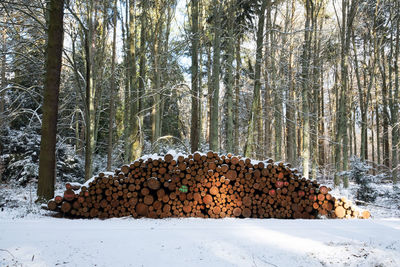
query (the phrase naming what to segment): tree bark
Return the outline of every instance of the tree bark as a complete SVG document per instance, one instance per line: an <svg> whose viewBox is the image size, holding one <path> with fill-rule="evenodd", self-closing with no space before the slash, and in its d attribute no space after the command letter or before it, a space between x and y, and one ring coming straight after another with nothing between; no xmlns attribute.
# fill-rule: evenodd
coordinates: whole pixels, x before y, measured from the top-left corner
<svg viewBox="0 0 400 267"><path fill-rule="evenodd" d="M220 68L221 30L221 12L222 4L215 0L214 5L214 24L213 22L214 30L213 51L212 74L212 95L210 111L210 138L209 136L210 149L214 151L219 151L219 144L218 140L219 128L219 94Z"/></svg>
<svg viewBox="0 0 400 267"><path fill-rule="evenodd" d="M95 12L93 0L89 1L88 8L88 28L85 34L85 43L86 75L86 112L85 143L85 180L90 180L92 173L92 166L93 154L95 150L95 128L96 120L95 93L96 89L95 89L93 76L95 72L94 56L96 49L96 26L95 28L96 15L93 19L93 13Z"/></svg>
<svg viewBox="0 0 400 267"><path fill-rule="evenodd" d="M203 12L204 8L203 1L199 0L198 11L198 56L199 60L198 79L199 101L198 105L199 123L199 144L206 143L207 119L207 107L203 104L207 103L206 97L204 97L203 78L203 68L204 64L203 57L203 47L204 43L200 36L203 36L204 32L203 27Z"/></svg>
<svg viewBox="0 0 400 267"><path fill-rule="evenodd" d="M235 45L234 40L234 30L233 32L234 24L234 16L228 16L227 23L228 23L227 36L227 41L226 39L227 47L226 52L227 54L226 69L225 73L226 77L226 152L231 153L233 152L233 145L234 141L233 128L234 128L233 123L233 89L234 85L233 72L234 48ZM234 14L234 1L230 1L228 5L228 10L227 14Z"/></svg>
<svg viewBox="0 0 400 267"><path fill-rule="evenodd" d="M399 90L399 68L398 64L399 64L398 60L399 56L400 40L400 36L399 30L396 31L396 37L394 57L394 90L392 99L393 99L391 112L392 116L391 115L392 121L392 174L393 184L398 182L398 157L399 135L400 131L399 130L399 122L398 117L399 107L399 97L400 99ZM396 29L400 28L400 16L397 15L400 11L400 4L397 0L396 8L397 14L396 25Z"/></svg>
<svg viewBox="0 0 400 267"><path fill-rule="evenodd" d="M312 31L310 23L312 18L313 8L311 0L306 0L306 12L305 29L303 50L301 60L302 72L301 76L302 92L302 103L303 125L302 133L303 137L302 155L303 163L302 161L303 169L303 175L307 180L309 177L309 172L310 150L310 110L309 106L310 90L310 84L309 78L310 74L309 67L310 63L311 43L311 37Z"/></svg>
<svg viewBox="0 0 400 267"><path fill-rule="evenodd" d="M141 156L140 128L140 121L138 120L139 106L139 100L141 96L138 89L137 75L136 52L136 0L130 0L129 9L129 41L129 67L130 101L129 130L129 141L130 145L129 152L129 160L130 162L135 160Z"/></svg>
<svg viewBox="0 0 400 267"><path fill-rule="evenodd" d="M152 143L156 142L161 135L161 92L162 88L161 71L162 45L162 36L164 21L165 20L164 15L166 4L156 0L155 5L156 10L155 13L155 25L153 34L152 47L153 71L153 100L151 116L152 126Z"/></svg>
<svg viewBox="0 0 400 267"><path fill-rule="evenodd" d="M275 133L273 125L274 125L274 107L276 83L275 81L276 73L275 54L274 56L276 44L274 44L274 37L272 13L272 2L267 0L266 6L265 23L266 33L265 37L266 39L265 43L264 60L264 81L265 85L264 102L264 134L263 132L264 140L264 155L267 157L273 157L276 149L275 144L273 147L274 133ZM275 11L275 19L277 13Z"/></svg>
<svg viewBox="0 0 400 267"><path fill-rule="evenodd" d="M139 60L139 69L138 86L139 90L138 95L139 99L138 100L138 115L137 113L138 126L139 126L136 138L136 150L137 155L141 155L144 141L142 128L143 126L144 114L143 114L145 106L144 100L145 92L146 70L146 50L147 28L147 1L142 1L141 7L142 13L140 18L141 22L140 37L140 44L139 53L140 51Z"/></svg>
<svg viewBox="0 0 400 267"><path fill-rule="evenodd" d="M375 119L376 125L375 123L376 129L376 146L377 154L376 161L379 169L379 165L381 165L381 151L380 147L381 147L380 127L381 127L379 110L378 103L377 99L375 105ZM378 94L378 90L375 86L375 95L377 98Z"/></svg>
<svg viewBox="0 0 400 267"><path fill-rule="evenodd" d="M289 35L289 41L288 72L287 101L285 102L286 118L286 159L289 163L294 164L296 157L296 146L297 142L296 137L296 108L295 97L296 97L294 76L293 61L293 52L294 48L293 41L293 37ZM293 0L291 2L290 28L290 30L293 30L294 23L295 1Z"/></svg>
<svg viewBox="0 0 400 267"><path fill-rule="evenodd" d="M111 71L110 92L111 90L110 97L110 105L109 122L107 152L107 171L111 171L112 162L113 140L113 132L114 116L115 118L114 111L114 102L115 94L114 96L115 88L115 71L116 49L116 39L117 17L117 0L114 1L113 13L114 11L113 18L113 33L112 54Z"/></svg>
<svg viewBox="0 0 400 267"><path fill-rule="evenodd" d="M348 60L350 45L350 40L354 18L357 12L358 4L358 0L354 0L350 2L342 0L342 20L340 32L341 46L340 64L341 70L341 84L339 92L339 101L337 125L337 130L335 150L335 166L337 170L347 170L348 166L348 146L349 140L348 131L348 120L347 116L348 110L347 104L348 100ZM343 180L344 187L348 188L348 177L344 175ZM334 181L338 181L337 176Z"/></svg>
<svg viewBox="0 0 400 267"><path fill-rule="evenodd" d="M370 87L368 87L368 91L364 92L365 89L361 83L361 80L359 72L359 68L357 52L357 47L356 47L354 31L352 33L352 42L354 55L355 71L358 89L358 94L359 102L361 117L361 136L360 157L363 161L368 159L368 153L367 126L368 128L367 121L367 109L369 104L370 94ZM371 76L370 79L374 79ZM366 84L366 81L363 82ZM364 79L366 78L364 75Z"/></svg>
<svg viewBox="0 0 400 267"><path fill-rule="evenodd" d="M131 107L130 94L130 78L129 80L130 75L129 64L130 64L129 59L129 39L130 41L129 32L129 1L125 1L125 17L126 19L125 23L121 23L122 34L123 38L124 50L124 69L125 67L124 76L124 96L123 119L123 124L124 130L123 128L124 151L124 162L129 162L131 153L130 154L131 149L131 145L129 135L130 137L130 116L131 112L130 111Z"/></svg>
<svg viewBox="0 0 400 267"><path fill-rule="evenodd" d="M257 129L258 116L257 112L260 108L260 98L261 80L260 82L261 74L262 53L264 30L265 12L268 1L263 1L258 15L258 24L256 42L256 60L255 67L254 82L253 99L251 108L250 113L249 122L246 141L244 149L244 153L246 157L253 157L255 150L255 129Z"/></svg>
<svg viewBox="0 0 400 267"><path fill-rule="evenodd" d="M312 162L311 174L311 178L315 180L317 179L319 153L320 133L319 135L320 113L320 91L322 90L323 84L320 77L322 71L321 60L320 56L321 52L322 26L324 22L325 8L323 2L317 2L312 15L312 18L313 40L312 51L312 87L312 97L311 110L312 116L311 127L311 131L313 134L313 139L310 145Z"/></svg>
<svg viewBox="0 0 400 267"><path fill-rule="evenodd" d="M387 60L386 62L385 57L384 53L385 53L382 46L381 52L380 63L380 68L382 79L382 85L381 90L383 106L382 104L383 128L382 127L383 132L383 141L382 139L383 145L383 163L388 170L390 167L390 162L389 139L389 122L390 118L389 117L388 94L388 90L386 73L386 69L385 65L387 64Z"/></svg>
<svg viewBox="0 0 400 267"><path fill-rule="evenodd" d="M210 142L211 128L211 109L213 92L212 85L212 63L211 46L207 44L206 50L207 58L207 62L206 66L207 72L207 111L206 130L205 128L206 136L206 140L209 144Z"/></svg>
<svg viewBox="0 0 400 267"><path fill-rule="evenodd" d="M371 142L372 148L371 152L372 156L372 161L375 165L376 160L375 162L375 142L374 125L374 120L376 124L376 121L374 119L374 109L371 109L371 116L372 120L371 125ZM376 171L375 167L373 170L373 174L375 175Z"/></svg>
<svg viewBox="0 0 400 267"><path fill-rule="evenodd" d="M289 32L290 23L289 2L287 2L285 14L284 30L284 34L281 35L282 48L277 51L281 51L277 70L274 76L278 78L278 85L273 87L274 97L274 119L275 141L274 158L279 161L283 159L283 152L282 147L284 143L283 140L283 130L282 132L284 114L283 110L284 100L283 95L285 95L289 98L289 90L291 81L289 75L289 52L287 48L288 38L286 33ZM276 58L275 53L276 48L275 42L271 42L271 58ZM267 23L267 32L268 30L272 33L272 29L269 29ZM279 82L280 78L281 82Z"/></svg>
<svg viewBox="0 0 400 267"><path fill-rule="evenodd" d="M241 78L240 80L241 74L240 75L241 69L241 56L240 54L241 40L240 36L238 36L236 41L235 58L236 63L235 84L235 96L234 117L234 153L237 154L239 153L239 137L240 121L239 112L240 94Z"/></svg>
<svg viewBox="0 0 400 267"><path fill-rule="evenodd" d="M1 74L0 94L0 125L5 125L2 123L6 120L4 119L5 115L4 113L5 111L5 89L7 85L6 76L6 46L7 36L6 27L4 27L1 33L2 33L2 40L1 61ZM6 16L4 16L4 24L6 24L7 20L6 21ZM2 145L0 145L0 154L2 150Z"/></svg>
<svg viewBox="0 0 400 267"><path fill-rule="evenodd" d="M64 0L50 0L50 15L48 33L46 69L46 74L44 86L44 92L43 115L41 137L41 141L39 161L39 175L37 195L39 200L49 199L54 196L54 188L56 172L56 140L57 126L58 106L61 66L62 58L63 36L63 10Z"/></svg>
<svg viewBox="0 0 400 267"><path fill-rule="evenodd" d="M198 150L200 133L199 104L200 97L199 86L199 77L198 64L199 66L198 57L198 50L199 36L198 25L199 5L198 0L191 0L191 14L192 18L191 33L191 57L192 61L191 72L192 102L191 111L191 135L190 133L191 152L193 153Z"/></svg>

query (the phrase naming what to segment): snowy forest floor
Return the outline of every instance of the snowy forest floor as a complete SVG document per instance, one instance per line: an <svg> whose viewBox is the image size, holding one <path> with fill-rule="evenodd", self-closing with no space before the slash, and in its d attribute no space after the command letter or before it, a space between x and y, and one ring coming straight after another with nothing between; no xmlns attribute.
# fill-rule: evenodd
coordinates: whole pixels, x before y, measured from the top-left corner
<svg viewBox="0 0 400 267"><path fill-rule="evenodd" d="M316 220L241 219L200 219L196 218L155 220L149 219L117 218L105 220L93 219L77 219L53 218L51 212L41 210L39 206L33 203L36 190L34 185L23 188L0 184L0 252L0 266L400 266L400 213L398 203L387 205L388 199L378 199L374 206L365 207L371 211L373 218L368 220L330 220L326 219ZM351 190L335 193L350 194Z"/></svg>

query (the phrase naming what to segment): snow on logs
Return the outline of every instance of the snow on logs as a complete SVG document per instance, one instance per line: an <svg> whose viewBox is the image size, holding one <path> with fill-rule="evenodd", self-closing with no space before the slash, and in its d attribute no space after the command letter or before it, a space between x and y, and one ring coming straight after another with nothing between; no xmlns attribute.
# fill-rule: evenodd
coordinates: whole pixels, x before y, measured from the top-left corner
<svg viewBox="0 0 400 267"><path fill-rule="evenodd" d="M131 164L123 166L113 174L107 174L101 173L84 186L67 183L64 196L57 196L48 202L48 209L60 212L67 216L92 218L97 217L102 218L121 217L125 216L157 218L178 217L222 218L227 217L250 218L298 218L313 219L321 215L331 218L370 217L365 214L358 214L347 201L337 200L329 194L330 189L325 186L321 186L315 181L305 179L295 170L288 165L281 162L275 164L271 159L264 162L257 162L231 155L219 155L211 151L206 154L195 153L186 157L180 156L174 158L170 153L161 158L139 159Z"/></svg>

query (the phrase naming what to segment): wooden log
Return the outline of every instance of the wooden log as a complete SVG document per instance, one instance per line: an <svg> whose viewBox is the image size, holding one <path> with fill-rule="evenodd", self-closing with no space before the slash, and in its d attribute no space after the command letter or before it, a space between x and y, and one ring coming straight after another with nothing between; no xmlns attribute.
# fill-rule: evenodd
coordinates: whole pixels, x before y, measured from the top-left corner
<svg viewBox="0 0 400 267"><path fill-rule="evenodd" d="M71 189L66 189L68 190L64 191L64 198L66 201L70 201L74 200L76 196L74 191Z"/></svg>
<svg viewBox="0 0 400 267"><path fill-rule="evenodd" d="M238 174L237 174L236 170L234 170L230 169L225 175L225 178L231 181L232 181L236 180Z"/></svg>
<svg viewBox="0 0 400 267"><path fill-rule="evenodd" d="M235 207L237 208L234 208L232 212L235 217L239 217L242 213L242 209L239 207Z"/></svg>
<svg viewBox="0 0 400 267"><path fill-rule="evenodd" d="M170 154L166 154L164 157L165 162L170 163L172 162L173 158L174 157Z"/></svg>
<svg viewBox="0 0 400 267"><path fill-rule="evenodd" d="M82 185L78 183L67 183L66 182L65 187L67 190L70 189L74 190L78 190L80 189Z"/></svg>
<svg viewBox="0 0 400 267"><path fill-rule="evenodd" d="M52 211L55 211L57 209L58 205L55 200L49 200L47 204L48 209Z"/></svg>
<svg viewBox="0 0 400 267"><path fill-rule="evenodd" d="M250 196L245 196L242 201L244 205L244 206L249 207L252 205L252 200Z"/></svg>
<svg viewBox="0 0 400 267"><path fill-rule="evenodd" d="M207 205L210 205L212 203L213 199L211 195L206 194L203 198L203 203Z"/></svg>
<svg viewBox="0 0 400 267"><path fill-rule="evenodd" d="M61 205L61 211L64 213L68 213L71 209L71 203L67 202L68 201L63 201Z"/></svg>
<svg viewBox="0 0 400 267"><path fill-rule="evenodd" d="M146 204L148 206L152 205L154 201L154 199L152 195L146 195L143 200L144 204Z"/></svg>
<svg viewBox="0 0 400 267"><path fill-rule="evenodd" d="M363 212L362 210L361 217L362 219L366 219L370 218L371 215L369 211L365 210Z"/></svg>
<svg viewBox="0 0 400 267"><path fill-rule="evenodd" d="M210 191L210 192L211 195L215 195L219 194L219 190L218 187L214 186L212 186L209 191Z"/></svg>
<svg viewBox="0 0 400 267"><path fill-rule="evenodd" d="M337 217L338 218L344 218L346 214L346 210L341 206L339 206L335 208L335 214Z"/></svg>
<svg viewBox="0 0 400 267"><path fill-rule="evenodd" d="M55 196L54 200L58 206L59 205L62 203L63 199L63 197L58 195L56 196Z"/></svg>
<svg viewBox="0 0 400 267"><path fill-rule="evenodd" d="M161 184L159 180L155 177L152 177L148 179L147 182L148 187L152 190L156 190L160 189Z"/></svg>
<svg viewBox="0 0 400 267"><path fill-rule="evenodd" d="M326 186L322 186L319 188L319 192L326 195L327 193L328 195L329 190Z"/></svg>
<svg viewBox="0 0 400 267"><path fill-rule="evenodd" d="M136 206L136 213L140 216L147 216L149 211L148 206L146 204L142 203L138 203Z"/></svg>
<svg viewBox="0 0 400 267"><path fill-rule="evenodd" d="M193 194L193 197L194 201L198 202L196 203L202 202L202 198L201 194L196 192L196 193Z"/></svg>
<svg viewBox="0 0 400 267"><path fill-rule="evenodd" d="M252 211L248 208L247 207L243 209L242 214L245 218L247 218L251 217L252 213Z"/></svg>
<svg viewBox="0 0 400 267"><path fill-rule="evenodd" d="M121 172L125 175L127 175L129 173L130 169L131 168L127 165L123 165L121 168Z"/></svg>
<svg viewBox="0 0 400 267"><path fill-rule="evenodd" d="M150 192L148 188L147 187L143 187L140 191L141 195L145 196L149 194Z"/></svg>
<svg viewBox="0 0 400 267"><path fill-rule="evenodd" d="M215 206L212 210L215 215L219 216L219 215L221 212L221 208L219 206Z"/></svg>

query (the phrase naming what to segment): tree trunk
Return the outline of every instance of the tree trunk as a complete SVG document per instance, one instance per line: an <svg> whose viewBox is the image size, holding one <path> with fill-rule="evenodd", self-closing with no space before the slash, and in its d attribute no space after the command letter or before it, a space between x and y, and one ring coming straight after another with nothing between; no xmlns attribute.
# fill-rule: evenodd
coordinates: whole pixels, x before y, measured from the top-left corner
<svg viewBox="0 0 400 267"><path fill-rule="evenodd" d="M153 96L154 94L153 100L151 116L152 122L152 138L151 138L153 145L157 141L160 136L159 133L160 127L159 129L160 123L160 95L159 91L161 90L161 84L159 62L160 53L159 48L159 40L158 31L154 34L158 37L155 37L153 48L153 65L154 73L153 71L154 76L153 81L154 81L153 86Z"/></svg>
<svg viewBox="0 0 400 267"><path fill-rule="evenodd" d="M144 141L142 126L143 128L144 110L144 101L145 91L146 69L146 49L147 27L147 1L142 1L141 7L142 11L141 17L140 42L139 69L138 86L139 90L138 95L138 112L137 117L138 125L138 129L134 145L135 150L137 155L141 155Z"/></svg>
<svg viewBox="0 0 400 267"><path fill-rule="evenodd" d="M374 126L374 120L376 124L376 121L374 119L374 111L375 110L371 109L371 116L372 120L371 125L371 138L370 142L372 146L371 155L372 153L372 161L375 166L375 164L375 147L375 143ZM376 171L375 167L373 170L373 174L375 175Z"/></svg>
<svg viewBox="0 0 400 267"><path fill-rule="evenodd" d="M324 167L325 163L325 116L324 109L325 111L324 98L325 98L324 91L324 67L323 58L318 58L318 66L319 70L317 80L318 87L318 91L316 96L318 104L316 108L317 112L317 119L318 121L316 126L317 140L317 144L316 144L318 152L314 151L316 155L315 164ZM321 52L322 46L321 44L323 37L322 38L323 27L325 20L324 18L326 10L326 7L322 1L321 5L322 11L321 17L319 23L321 24L319 25L320 31L318 39L318 49L319 57L321 56Z"/></svg>
<svg viewBox="0 0 400 267"><path fill-rule="evenodd" d="M382 139L383 145L383 163L388 170L390 167L390 162L389 139L389 109L387 95L388 90L385 64L387 64L384 53L386 53L385 52L382 47L380 61L380 68L382 79L382 88L381 86L382 100L383 104L382 107L383 113L382 111L383 119L383 141Z"/></svg>
<svg viewBox="0 0 400 267"><path fill-rule="evenodd" d="M218 141L219 127L219 87L220 65L220 58L221 26L221 14L222 4L215 1L214 4L214 30L213 51L212 74L212 95L210 111L210 145L210 149L214 151L219 151Z"/></svg>
<svg viewBox="0 0 400 267"><path fill-rule="evenodd" d="M199 114L199 102L200 98L199 85L199 77L198 64L199 66L198 57L198 45L199 39L198 22L199 5L198 0L191 0L191 14L192 18L191 41L191 57L192 61L191 72L192 99L191 114L191 135L190 133L191 152L193 153L198 150L200 133L200 128L199 121L200 123Z"/></svg>
<svg viewBox="0 0 400 267"><path fill-rule="evenodd" d="M337 170L347 170L348 166L348 145L349 141L348 130L348 121L347 117L348 109L347 105L348 99L348 60L350 44L350 40L354 18L357 12L358 4L358 0L354 0L350 3L342 0L342 12L341 35L340 37L341 41L341 53L340 57L341 75L341 85L339 99L339 106L337 124L337 135L335 149L335 166ZM344 175L343 181L344 187L348 188L348 177Z"/></svg>
<svg viewBox="0 0 400 267"><path fill-rule="evenodd" d="M164 21L165 21L164 15L166 4L161 3L160 1L156 1L155 4L156 11L155 18L155 25L153 39L152 43L153 71L153 94L152 117L151 115L152 123L152 143L155 143L161 135L161 98L162 88L161 71L162 49L162 38Z"/></svg>
<svg viewBox="0 0 400 267"><path fill-rule="evenodd" d="M204 8L202 0L199 0L198 11L198 60L199 64L198 75L198 86L199 94L198 111L199 131L198 129L199 135L199 145L205 143L206 143L207 118L207 110L204 104L208 102L204 96L203 87L203 63L204 65L203 56L203 46L204 44L200 38L204 34L203 27L203 10Z"/></svg>
<svg viewBox="0 0 400 267"><path fill-rule="evenodd" d="M207 109L206 107L207 112L206 129L206 140L209 144L210 143L211 125L211 110L213 90L212 87L212 62L211 47L207 45L206 49L207 57L207 63L206 67L207 71Z"/></svg>
<svg viewBox="0 0 400 267"><path fill-rule="evenodd" d="M97 7L95 14L95 27L97 36L94 39L94 43L99 47L93 55L93 64L94 70L91 75L96 78L93 79L93 89L95 113L95 124L93 132L94 132L94 143L97 144L98 143L100 123L101 109L103 106L103 91L105 82L104 80L105 70L104 65L106 54L105 52L106 48L107 35L108 12L107 12L109 3L107 1L103 1L102 4L103 9L99 12L97 12ZM100 16L96 15L99 13L102 13L102 20L100 20ZM100 5L97 6L100 8Z"/></svg>
<svg viewBox="0 0 400 267"><path fill-rule="evenodd" d="M126 22L121 24L124 48L124 66L125 70L124 77L125 75L124 84L124 96L123 119L123 124L124 130L123 128L124 151L124 162L129 162L131 153L131 145L129 135L130 137L130 111L131 107L130 92L130 73L129 64L130 66L129 57L129 42L130 38L129 34L129 1L125 1L125 14Z"/></svg>
<svg viewBox="0 0 400 267"><path fill-rule="evenodd" d="M312 161L311 178L315 180L317 179L318 166L319 154L319 145L320 141L319 128L320 110L319 108L321 99L320 98L320 92L323 85L320 79L320 74L322 70L320 55L321 53L322 26L324 22L324 7L322 2L318 2L314 8L312 16L312 27L313 31L312 60L312 90L312 102L310 107L312 115L311 126L311 131L313 134L313 139L310 145Z"/></svg>
<svg viewBox="0 0 400 267"><path fill-rule="evenodd" d="M93 76L95 72L94 58L96 47L96 32L95 23L96 19L93 19L93 12L95 12L93 0L88 3L88 27L86 35L85 33L86 69L86 110L87 110L85 118L86 118L85 136L86 140L85 149L85 180L90 180L92 173L92 164L93 154L95 150L95 126L96 122L95 97L95 89Z"/></svg>
<svg viewBox="0 0 400 267"><path fill-rule="evenodd" d="M264 30L265 12L268 1L263 1L258 15L258 24L256 42L256 58L254 80L254 85L252 106L250 111L250 115L248 128L246 142L244 149L244 153L246 157L252 157L255 150L255 129L257 129L258 117L257 111L259 111L260 107L260 98L261 80L260 82L261 74L262 53Z"/></svg>
<svg viewBox="0 0 400 267"><path fill-rule="evenodd" d="M274 30L277 11L276 9L274 17L272 19L272 1L267 1L265 19L266 36L264 58L264 77L265 83L264 106L264 128L265 126L264 135L264 154L268 157L275 157L278 145L274 141L276 140L275 117L280 112L276 112L275 106L279 96L280 95L276 92L277 88L276 83L278 72L276 67L275 58L276 48L277 46L274 42L278 40L274 38L275 34Z"/></svg>
<svg viewBox="0 0 400 267"><path fill-rule="evenodd" d="M163 97L164 91L168 92L171 96L171 93L166 90L168 89L163 86L169 83L169 74L170 74L168 66L169 66L169 57L170 53L169 48L169 39L171 27L171 23L173 15L172 13L173 11L171 5L167 3L166 7L165 16L165 28L161 30L161 36L164 36L160 40L160 47L161 51L160 60L160 73L161 83L160 102L159 106L160 110L159 115L159 136L163 136L165 134L169 134L169 132L163 131L164 127L163 126L165 115L164 111L167 103L165 97ZM169 121L165 121L167 126L169 123ZM200 126L199 129L200 132Z"/></svg>
<svg viewBox="0 0 400 267"><path fill-rule="evenodd" d="M293 52L294 48L293 41L293 36L289 35L289 51L288 74L288 86L287 101L285 102L286 118L286 159L289 163L294 164L296 157L296 113L295 100L296 96L295 87L293 63ZM293 0L291 2L290 30L293 30L294 23L295 1Z"/></svg>
<svg viewBox="0 0 400 267"><path fill-rule="evenodd" d="M394 90L392 99L393 99L391 112L392 116L391 115L392 121L392 175L393 183L397 184L398 178L398 157L399 135L399 122L398 117L399 107L398 109L400 96L399 93L399 71L398 62L400 43L400 36L399 29L396 32L396 37L394 59L394 73L395 77L394 86ZM400 4L397 0L396 9L397 14L396 23L396 29L400 28L400 16L397 15L400 11Z"/></svg>
<svg viewBox="0 0 400 267"><path fill-rule="evenodd" d="M5 89L7 85L6 76L6 43L7 39L6 35L7 33L6 31L6 27L4 27L1 33L2 33L2 37L1 64L1 72L0 97L0 125L4 126L3 122L5 121L5 113L4 115L5 109ZM6 24L7 20L6 21L6 16L4 16L4 24ZM2 145L0 145L0 154L2 150Z"/></svg>
<svg viewBox="0 0 400 267"><path fill-rule="evenodd" d="M367 129L368 125L367 124L367 112L369 97L368 98L369 92L365 94L361 80L359 72L359 68L357 50L355 39L354 30L352 33L352 43L354 55L355 72L356 76L358 91L359 104L361 116L361 138L360 153L360 157L363 161L368 159L368 150ZM365 83L367 81L364 81L364 85ZM364 75L364 79L366 78Z"/></svg>
<svg viewBox="0 0 400 267"><path fill-rule="evenodd" d="M240 36L238 36L236 41L235 58L236 63L235 84L235 96L234 117L234 153L237 154L239 153L239 147L240 145L239 140L240 134L239 136L240 122L239 112L240 94L240 90L241 82L240 84L241 78L240 80L241 74L241 56L240 54L241 40Z"/></svg>
<svg viewBox="0 0 400 267"><path fill-rule="evenodd" d="M60 0L50 0L50 16L48 33L46 69L46 74L44 86L44 92L43 115L41 137L41 141L39 161L39 175L37 195L39 200L49 199L54 196L54 189L56 170L56 139L57 127L58 105L62 56L63 38L63 9L64 1Z"/></svg>
<svg viewBox="0 0 400 267"><path fill-rule="evenodd" d="M319 149L318 147L319 155L319 162L318 162L320 166L324 166L326 163L326 154L325 150L326 144L325 138L326 140L325 121L325 102L324 85L324 81L323 62L321 65L320 85L319 104L319 126L318 135L323 138L319 138Z"/></svg>
<svg viewBox="0 0 400 267"><path fill-rule="evenodd" d="M80 121L79 118L80 113L79 112L79 107L78 100L76 97L75 102L75 139L75 153L80 154L82 149L80 135L81 129L79 121Z"/></svg>
<svg viewBox="0 0 400 267"><path fill-rule="evenodd" d="M301 60L302 71L301 75L302 93L302 103L303 125L302 133L303 137L302 155L303 163L303 175L307 180L309 177L309 172L310 150L310 109L309 105L310 91L310 83L309 78L310 74L309 67L310 63L311 45L311 37L312 31L310 23L312 18L313 8L311 0L306 0L305 6L306 10L305 30L303 50Z"/></svg>
<svg viewBox="0 0 400 267"><path fill-rule="evenodd" d="M139 92L137 78L136 50L136 9L137 9L135 0L130 0L129 11L129 62L130 70L129 74L130 94L130 101L129 130L129 141L130 145L129 154L129 160L130 162L135 160L141 156L141 150L142 152L140 137L140 122L138 118L139 108L139 100L142 96Z"/></svg>
<svg viewBox="0 0 400 267"><path fill-rule="evenodd" d="M353 109L352 116L353 114L352 124L353 140L353 148L354 146L353 155L356 156L357 154L357 143L358 137L357 139L356 124L356 115L357 111L355 106Z"/></svg>
<svg viewBox="0 0 400 267"><path fill-rule="evenodd" d="M380 117L378 105L378 101L376 101L375 106L375 113L376 131L376 144L377 156L376 161L379 169L379 165L381 164L381 152L380 147L381 143L380 133L380 126L381 128L380 121ZM375 95L377 98L378 94L377 89L375 86Z"/></svg>
<svg viewBox="0 0 400 267"><path fill-rule="evenodd" d="M275 160L283 160L283 153L282 149L283 143L283 130L282 132L284 115L283 108L283 95L286 95L286 99L288 99L290 94L289 90L291 81L290 79L289 68L290 51L287 50L288 37L286 34L282 34L281 39L282 45L281 52L278 65L278 70L276 71L280 73L273 76L278 77L283 81L278 82L278 86L274 86L274 117L275 139L275 143L274 156ZM290 23L289 2L287 2L285 14L284 33L289 32ZM275 58L275 46L276 48L275 42L271 42L271 58ZM267 23L267 31L269 29ZM273 30L270 30L272 35Z"/></svg>
<svg viewBox="0 0 400 267"><path fill-rule="evenodd" d="M114 99L115 95L114 94L116 90L115 89L115 71L116 49L116 39L117 17L117 1L115 0L114 2L113 13L114 11L113 18L113 36L112 51L111 74L110 89L111 93L110 94L110 105L109 122L107 152L107 171L111 171L112 161L113 139L113 135L114 113Z"/></svg>
<svg viewBox="0 0 400 267"><path fill-rule="evenodd" d="M371 54L373 55L374 61L370 69L370 76L372 73L374 79L376 74L376 63L379 64L379 48L382 42L378 40L377 34L379 25L378 18L379 5L380 1L376 1L374 14L373 21L373 25L372 29L369 33L372 37L372 41L373 45L372 46L373 50ZM376 143L376 148L377 152L376 156L376 160L373 160L374 164L376 164L376 170L378 170L379 172L381 155L380 154L380 117L378 105L378 87L375 80L374 84L375 90L375 106L371 107L375 108ZM367 54L366 57L371 56ZM371 79L370 83L372 87L372 85ZM374 173L375 175L375 168Z"/></svg>
<svg viewBox="0 0 400 267"><path fill-rule="evenodd" d="M226 52L227 54L226 69L225 73L226 77L226 129L226 152L231 153L233 152L233 145L234 141L233 134L233 90L234 85L233 72L234 49L235 44L234 41L234 34L233 30L234 26L234 16L229 16L227 20L228 25L227 34L227 45ZM228 14L234 14L234 1L230 1L228 9Z"/></svg>

